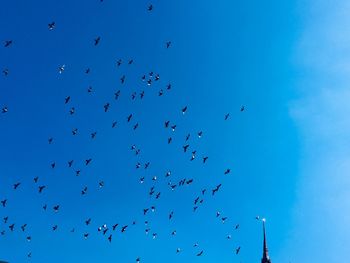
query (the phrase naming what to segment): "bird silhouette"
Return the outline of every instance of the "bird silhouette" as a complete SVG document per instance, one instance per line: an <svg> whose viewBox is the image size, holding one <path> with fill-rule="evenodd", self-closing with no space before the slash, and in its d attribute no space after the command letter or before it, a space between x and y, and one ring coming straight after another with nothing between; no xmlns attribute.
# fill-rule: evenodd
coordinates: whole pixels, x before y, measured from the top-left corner
<svg viewBox="0 0 350 263"><path fill-rule="evenodd" d="M101 39L101 37L98 37L94 39L94 44L96 47L99 43Z"/></svg>
<svg viewBox="0 0 350 263"><path fill-rule="evenodd" d="M4 44L4 47L8 47L12 45L13 41L11 40L6 40Z"/></svg>
<svg viewBox="0 0 350 263"><path fill-rule="evenodd" d="M55 22L54 21L48 24L48 28L49 30L53 30L55 27Z"/></svg>

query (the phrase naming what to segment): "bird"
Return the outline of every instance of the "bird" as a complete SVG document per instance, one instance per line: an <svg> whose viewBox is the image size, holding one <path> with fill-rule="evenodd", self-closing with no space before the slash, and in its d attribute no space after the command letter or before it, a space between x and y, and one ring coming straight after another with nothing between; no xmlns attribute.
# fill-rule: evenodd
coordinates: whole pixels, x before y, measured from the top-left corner
<svg viewBox="0 0 350 263"><path fill-rule="evenodd" d="M151 3L148 7L148 11L152 11L153 9L153 5Z"/></svg>
<svg viewBox="0 0 350 263"><path fill-rule="evenodd" d="M199 252L196 256L202 256L204 252L203 250Z"/></svg>
<svg viewBox="0 0 350 263"><path fill-rule="evenodd" d="M207 159L208 161L208 156L204 156L206 157L203 157L203 163L206 163Z"/></svg>
<svg viewBox="0 0 350 263"><path fill-rule="evenodd" d="M7 199L5 199L1 201L2 206L5 207L6 207L7 201Z"/></svg>
<svg viewBox="0 0 350 263"><path fill-rule="evenodd" d="M237 247L235 251L236 255L239 254L241 247L239 247L241 246Z"/></svg>
<svg viewBox="0 0 350 263"><path fill-rule="evenodd" d="M90 164L92 160L90 157L89 159L87 159L85 160L85 164L86 166Z"/></svg>
<svg viewBox="0 0 350 263"><path fill-rule="evenodd" d="M54 212L56 212L56 214L59 210L60 206L59 205L55 205L53 208Z"/></svg>
<svg viewBox="0 0 350 263"><path fill-rule="evenodd" d="M42 193L42 192L46 187L44 184L43 186L39 186L38 188L38 192L41 193Z"/></svg>
<svg viewBox="0 0 350 263"><path fill-rule="evenodd" d="M89 69L91 68L87 68L85 71L86 74L89 74L91 70Z"/></svg>
<svg viewBox="0 0 350 263"><path fill-rule="evenodd" d="M112 128L115 128L117 124L117 122L115 120L112 124Z"/></svg>
<svg viewBox="0 0 350 263"><path fill-rule="evenodd" d="M130 122L133 116L133 114L130 114L127 118L127 122Z"/></svg>
<svg viewBox="0 0 350 263"><path fill-rule="evenodd" d="M8 112L8 108L6 106L4 107L3 107L1 111L2 111L3 114Z"/></svg>
<svg viewBox="0 0 350 263"><path fill-rule="evenodd" d="M3 68L2 74L3 72L4 76L8 76L9 74L9 70L10 69L6 68L4 70Z"/></svg>
<svg viewBox="0 0 350 263"><path fill-rule="evenodd" d="M128 226L129 225L126 225L122 227L121 230L122 233L125 232Z"/></svg>
<svg viewBox="0 0 350 263"><path fill-rule="evenodd" d="M10 47L8 46L12 45L13 41L11 40L6 40L4 44L4 47Z"/></svg>
<svg viewBox="0 0 350 263"><path fill-rule="evenodd" d="M104 112L107 112L110 106L109 102L108 104L107 102L104 106Z"/></svg>
<svg viewBox="0 0 350 263"><path fill-rule="evenodd" d="M68 96L65 98L65 104L69 103L69 102L71 98L72 97Z"/></svg>
<svg viewBox="0 0 350 263"><path fill-rule="evenodd" d="M76 129L75 127L72 131L72 135L77 135L78 131L77 127Z"/></svg>
<svg viewBox="0 0 350 263"><path fill-rule="evenodd" d="M11 224L9 227L10 231L13 232L14 230L15 224Z"/></svg>
<svg viewBox="0 0 350 263"><path fill-rule="evenodd" d="M49 30L53 30L55 27L55 22L54 21L48 24L48 28Z"/></svg>
<svg viewBox="0 0 350 263"><path fill-rule="evenodd" d="M100 181L99 183L99 187L102 188L104 185L104 181Z"/></svg>
<svg viewBox="0 0 350 263"><path fill-rule="evenodd" d="M91 139L94 139L96 137L97 133L98 132L92 132L91 135Z"/></svg>
<svg viewBox="0 0 350 263"><path fill-rule="evenodd" d="M240 110L242 113L245 109L245 106L244 105L240 107L242 108Z"/></svg>
<svg viewBox="0 0 350 263"><path fill-rule="evenodd" d="M35 184L36 183L37 183L39 179L39 177L37 176L33 179Z"/></svg>
<svg viewBox="0 0 350 263"><path fill-rule="evenodd" d="M59 74L62 74L63 73L65 69L65 65L64 64L58 68L59 72Z"/></svg>
<svg viewBox="0 0 350 263"><path fill-rule="evenodd" d="M27 226L27 224L25 224L21 226L21 229L24 233Z"/></svg>
<svg viewBox="0 0 350 263"><path fill-rule="evenodd" d="M201 197L197 197L194 201L195 206L198 202L200 198Z"/></svg>
<svg viewBox="0 0 350 263"><path fill-rule="evenodd" d="M228 113L226 114L224 119L227 120L228 120L229 116L230 118L230 113Z"/></svg>
<svg viewBox="0 0 350 263"><path fill-rule="evenodd" d="M195 159L196 155L196 150L192 152L192 157L191 155L190 161L193 161Z"/></svg>
<svg viewBox="0 0 350 263"><path fill-rule="evenodd" d="M119 98L121 91L119 90L114 93L115 99L116 100Z"/></svg>
<svg viewBox="0 0 350 263"><path fill-rule="evenodd" d="M186 107L182 108L182 114L185 114L187 112L187 108L189 107L185 106Z"/></svg>
<svg viewBox="0 0 350 263"><path fill-rule="evenodd" d="M87 225L89 225L91 222L91 218L90 218L86 220L85 223Z"/></svg>
<svg viewBox="0 0 350 263"><path fill-rule="evenodd" d="M167 41L166 44L166 48L169 48L171 45L171 41Z"/></svg>
<svg viewBox="0 0 350 263"><path fill-rule="evenodd" d="M101 39L101 38L99 35L98 37L94 39L94 44L96 47L99 43Z"/></svg>
<svg viewBox="0 0 350 263"><path fill-rule="evenodd" d="M108 236L108 241L111 242L112 242L112 234L110 234L109 238Z"/></svg>
<svg viewBox="0 0 350 263"><path fill-rule="evenodd" d="M8 221L9 217L7 216L3 218L4 223L6 224Z"/></svg>
<svg viewBox="0 0 350 263"><path fill-rule="evenodd" d="M51 137L48 139L48 143L51 144L53 143L53 138Z"/></svg>
<svg viewBox="0 0 350 263"><path fill-rule="evenodd" d="M184 152L187 152L187 150L189 147L188 143L187 145L184 145L183 148Z"/></svg>
<svg viewBox="0 0 350 263"><path fill-rule="evenodd" d="M69 162L68 160L68 167L72 167L74 160L70 160Z"/></svg>
<svg viewBox="0 0 350 263"><path fill-rule="evenodd" d="M230 173L232 171L230 169L226 169L224 173L226 175Z"/></svg>
<svg viewBox="0 0 350 263"><path fill-rule="evenodd" d="M21 183L19 181L17 184L16 182L13 186L14 190L15 190L19 187Z"/></svg>
<svg viewBox="0 0 350 263"><path fill-rule="evenodd" d="M225 223L228 218L229 217L222 217L221 219L223 224L224 223Z"/></svg>
<svg viewBox="0 0 350 263"><path fill-rule="evenodd" d="M86 194L88 189L86 185L81 192L81 195L85 195Z"/></svg>
<svg viewBox="0 0 350 263"><path fill-rule="evenodd" d="M218 192L220 188L222 185L223 184L220 184L216 186L212 191L212 195L213 195L217 192Z"/></svg>

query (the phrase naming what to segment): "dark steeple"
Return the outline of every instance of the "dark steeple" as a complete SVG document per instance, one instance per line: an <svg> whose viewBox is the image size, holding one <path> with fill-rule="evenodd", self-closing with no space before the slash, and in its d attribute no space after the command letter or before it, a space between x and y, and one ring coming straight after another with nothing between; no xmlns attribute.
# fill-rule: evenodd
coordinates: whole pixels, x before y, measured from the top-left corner
<svg viewBox="0 0 350 263"><path fill-rule="evenodd" d="M265 224L265 219L261 220L263 221L263 256L261 262L262 263L271 263L271 261L269 257L268 252L266 237Z"/></svg>

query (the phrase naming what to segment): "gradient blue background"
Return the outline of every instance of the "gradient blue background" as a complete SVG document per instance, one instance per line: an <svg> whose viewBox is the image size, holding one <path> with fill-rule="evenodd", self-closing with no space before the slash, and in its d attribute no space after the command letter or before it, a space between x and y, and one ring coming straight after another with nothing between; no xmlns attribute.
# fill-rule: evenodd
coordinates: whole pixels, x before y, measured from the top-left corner
<svg viewBox="0 0 350 263"><path fill-rule="evenodd" d="M9 48L0 48L0 67L10 69L10 75L0 78L0 106L8 106L9 112L0 116L0 199L9 198L8 206L0 209L0 216L9 215L9 222L15 222L18 230L0 237L0 257L11 262L26 262L27 253L32 252L31 262L133 262L139 256L145 262L260 262L262 250L261 225L254 219L257 214L267 218L268 241L273 261L289 262L290 258L283 250L291 234L299 164L301 156L299 135L289 112L289 101L297 96L293 80L299 73L289 61L294 42L300 32L300 18L294 1L184 1L153 1L154 12L147 12L148 1L52 1L14 1L2 2L0 12L0 40L12 39L15 43ZM101 224L130 224L134 219L138 224L123 234L115 232L111 244L95 230ZM131 92L143 90L140 77L150 71L158 72L162 79L151 88L145 87L145 100L130 101ZM209 155L208 163L204 166L200 160L189 162L189 156L182 153L183 138L189 132L193 133L190 143L198 152L198 157ZM202 188L210 189L223 182L222 190L213 198L208 195L197 213L192 213L192 202ZM173 182L185 177L196 179L193 185L171 192L166 186L164 173L171 169ZM156 185L163 195L156 201L147 197L153 174L161 178ZM178 125L171 145L166 145L170 132L162 127L166 119ZM156 241L144 234L144 219L150 220L151 232L159 233ZM126 123L126 118L131 113L141 126L135 131ZM75 159L75 168L83 170L79 178L66 166L69 159ZM40 177L40 184L49 185L41 196L32 180L36 176ZM157 205L157 212L143 218L142 208ZM135 163L151 161L149 170L135 170ZM170 82L173 88L162 97L157 96L158 91ZM214 217L217 210L230 219L224 225ZM141 155L136 157L129 149L134 144L141 148ZM27 233L20 232L18 226L28 222ZM61 204L61 211L55 215L50 207ZM103 104L111 102L110 112L103 113ZM56 21L56 29L48 31L47 23ZM92 40L101 35L101 43L95 48ZM114 91L121 89L120 100L114 101ZM89 193L82 197L79 192L87 184ZM17 191L13 191L12 186L17 181L23 182ZM71 136L71 128L79 128L79 136ZM86 168L83 161L93 157L92 165ZM169 222L167 217L171 210L175 211L174 220ZM76 107L76 115L68 116L70 106ZM83 220L92 217L92 226L86 227ZM64 106L64 97L72 96L70 105ZM60 75L57 67L66 64L66 71ZM95 90L91 96L85 91L90 84ZM92 142L88 134L96 130L98 134ZM205 134L200 140L193 135L200 130ZM105 188L98 189L98 180L105 180ZM114 65L120 57L125 63L118 68ZM127 82L121 86L119 79L125 73ZM146 176L145 186L138 183L140 176ZM180 109L188 104L188 111L184 117ZM83 232L91 232L88 241L82 238ZM50 208L46 213L40 208L46 202ZM53 224L59 224L58 232L50 231ZM111 122L118 120L118 127L111 130ZM222 175L226 168L233 170L229 176ZM230 120L224 122L224 114L231 112ZM47 140L51 136L55 138L53 145L48 145ZM241 245L241 253L235 256L234 249ZM165 43L172 40L172 47L166 50ZM32 242L26 242L26 233L31 234ZM134 65L125 65L128 59L134 59ZM54 160L57 166L53 171L49 166ZM237 232L232 229L238 222L241 226ZM92 70L88 76L84 72L88 66ZM175 228L178 232L174 238L170 234ZM184 250L179 254L175 253L177 246ZM245 104L246 110L241 114L240 106ZM197 242L201 245L198 249L191 247ZM194 256L203 249L203 257ZM226 240L227 234L232 234L232 240ZM72 227L77 228L74 234L69 232ZM0 229L8 228L1 222Z"/></svg>

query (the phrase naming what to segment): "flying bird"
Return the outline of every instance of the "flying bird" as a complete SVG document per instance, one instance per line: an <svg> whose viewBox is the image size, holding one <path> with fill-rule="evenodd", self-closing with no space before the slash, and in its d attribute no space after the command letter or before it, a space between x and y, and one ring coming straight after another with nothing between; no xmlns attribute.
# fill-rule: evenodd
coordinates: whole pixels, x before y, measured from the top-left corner
<svg viewBox="0 0 350 263"><path fill-rule="evenodd" d="M2 111L3 114L8 112L8 108L6 106L4 107L3 107L1 111Z"/></svg>
<svg viewBox="0 0 350 263"><path fill-rule="evenodd" d="M58 68L59 72L59 74L62 74L63 73L65 69L65 65L63 65Z"/></svg>
<svg viewBox="0 0 350 263"><path fill-rule="evenodd" d="M55 22L52 22L48 24L48 28L49 30L53 30L55 27Z"/></svg>
<svg viewBox="0 0 350 263"><path fill-rule="evenodd" d="M6 40L4 44L4 47L10 47L8 46L12 45L13 41L11 40Z"/></svg>
<svg viewBox="0 0 350 263"><path fill-rule="evenodd" d="M95 40L94 38L94 44L96 47L99 43L101 39L102 38L98 36Z"/></svg>

